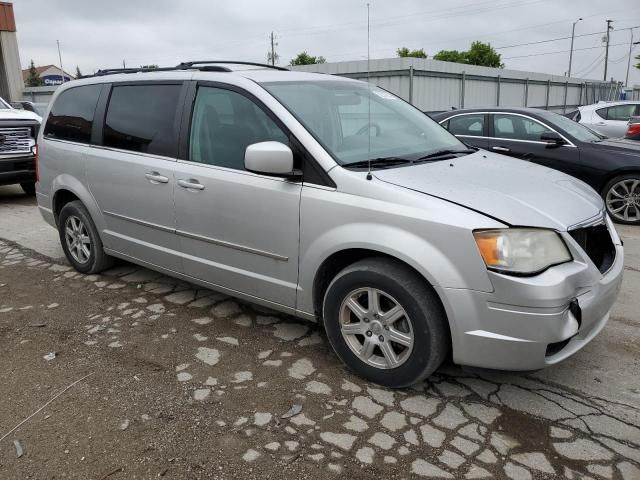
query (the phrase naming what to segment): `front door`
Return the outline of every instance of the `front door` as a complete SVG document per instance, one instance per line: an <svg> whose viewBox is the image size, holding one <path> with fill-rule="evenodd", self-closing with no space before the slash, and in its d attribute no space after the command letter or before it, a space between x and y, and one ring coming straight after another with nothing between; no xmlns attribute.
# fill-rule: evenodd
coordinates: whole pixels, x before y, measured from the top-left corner
<svg viewBox="0 0 640 480"><path fill-rule="evenodd" d="M87 150L87 176L90 189L103 214L105 228L101 233L107 247L130 257L177 272L182 270L181 258L178 253L179 243L175 234L174 203L174 169L176 164L178 123L177 114L182 84L134 84L114 86L109 97L102 132L101 145Z"/></svg>
<svg viewBox="0 0 640 480"><path fill-rule="evenodd" d="M491 138L489 142L490 151L528 161L562 171L570 175L579 176L583 169L579 163L580 157L578 148L570 144L562 145L553 145L541 140L542 133L553 132L548 126L530 117L522 115L509 113L492 113L490 127Z"/></svg>
<svg viewBox="0 0 640 480"><path fill-rule="evenodd" d="M196 89L191 117L187 158L177 162L175 197L177 231L184 257L183 261L186 274L224 288L293 308L295 307L298 270L300 184L283 179L251 173L244 168L244 153L248 145L264 141L279 141L288 145L288 137L263 108L241 90L231 87L199 84Z"/></svg>

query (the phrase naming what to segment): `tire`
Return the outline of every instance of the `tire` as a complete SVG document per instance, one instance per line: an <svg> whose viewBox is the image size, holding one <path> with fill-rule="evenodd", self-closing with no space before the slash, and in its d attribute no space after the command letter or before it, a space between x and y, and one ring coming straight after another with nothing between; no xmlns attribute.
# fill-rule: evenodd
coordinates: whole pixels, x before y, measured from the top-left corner
<svg viewBox="0 0 640 480"><path fill-rule="evenodd" d="M450 336L445 312L437 295L420 275L398 262L387 258L369 258L357 262L342 270L333 280L327 289L323 302L323 320L328 338L335 352L345 365L361 377L386 387L397 388L413 385L432 374L441 364L446 357L450 347ZM403 310L396 320L385 322L385 316L391 312L398 312L394 305L399 306ZM378 298L379 308L369 309L370 298ZM389 348L392 352L396 362L389 361ZM395 338L402 339L402 343L396 343ZM350 300L354 300L361 309L354 305ZM410 347L407 340L412 337Z"/></svg>
<svg viewBox="0 0 640 480"><path fill-rule="evenodd" d="M602 194L608 214L616 223L632 225L640 225L640 173L632 173L618 176L609 181L603 189Z"/></svg>
<svg viewBox="0 0 640 480"><path fill-rule="evenodd" d="M76 200L68 203L61 210L58 221L58 229L61 243L67 259L77 271L86 274L98 273L112 266L114 258L105 254L102 242L94 223L82 202ZM81 247L77 247L79 241L83 243Z"/></svg>
<svg viewBox="0 0 640 480"><path fill-rule="evenodd" d="M35 182L24 182L20 184L22 189L25 194L31 196L35 196L36 193Z"/></svg>

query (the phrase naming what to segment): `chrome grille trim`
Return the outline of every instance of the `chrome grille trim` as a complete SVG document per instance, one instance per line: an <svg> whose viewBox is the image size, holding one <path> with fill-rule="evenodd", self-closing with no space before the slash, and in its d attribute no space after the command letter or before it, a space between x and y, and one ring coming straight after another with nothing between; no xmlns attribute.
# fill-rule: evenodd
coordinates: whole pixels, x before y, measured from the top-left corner
<svg viewBox="0 0 640 480"><path fill-rule="evenodd" d="M0 128L0 155L5 154L23 154L31 152L31 148L35 143L31 133L31 127L8 127L6 128Z"/></svg>

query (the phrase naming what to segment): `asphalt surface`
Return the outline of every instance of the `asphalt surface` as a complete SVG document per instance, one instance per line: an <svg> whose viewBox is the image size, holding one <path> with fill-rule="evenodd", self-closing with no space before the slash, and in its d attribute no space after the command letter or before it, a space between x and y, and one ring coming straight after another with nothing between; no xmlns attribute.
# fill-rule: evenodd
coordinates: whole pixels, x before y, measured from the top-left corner
<svg viewBox="0 0 640 480"><path fill-rule="evenodd" d="M564 363L539 372L522 373L470 370L447 364L423 384L391 392L366 383L343 368L317 327L124 263L100 276L79 275L65 263L55 230L43 223L32 200L17 189L0 186L0 266L0 478L338 478L597 478L640 479L640 458L640 228L619 228L627 249L624 286L607 327L593 342ZM302 411L285 419L280 417L293 407Z"/></svg>

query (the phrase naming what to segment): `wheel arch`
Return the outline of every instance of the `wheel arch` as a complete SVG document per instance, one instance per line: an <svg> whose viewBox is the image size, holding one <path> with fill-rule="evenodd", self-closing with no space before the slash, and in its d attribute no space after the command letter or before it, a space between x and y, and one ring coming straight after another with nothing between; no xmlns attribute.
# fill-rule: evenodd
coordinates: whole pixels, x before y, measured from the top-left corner
<svg viewBox="0 0 640 480"><path fill-rule="evenodd" d="M52 190L52 209L55 221L57 226L60 211L63 206L71 201L77 200L81 201L89 213L99 232L101 232L104 226L99 208L93 196L85 185L81 181L70 175L64 174L59 176L53 181Z"/></svg>
<svg viewBox="0 0 640 480"><path fill-rule="evenodd" d="M318 269L314 278L312 290L314 311L316 318L321 319L323 306L324 297L328 287L337 274L345 268L359 261L369 258L382 258L390 260L399 264L406 268L424 280L426 287L431 290L435 297L439 302L446 319L445 323L450 351L453 351L452 338L453 326L444 303L437 290L433 288L433 284L422 273L409 263L398 257L380 250L369 248L346 248L333 253L323 261Z"/></svg>
<svg viewBox="0 0 640 480"><path fill-rule="evenodd" d="M620 168L606 174L603 178L599 186L598 192L603 198L606 194L605 190L608 184L615 178L620 176L632 174L636 174L640 179L640 167L628 166L630 167L626 167Z"/></svg>

